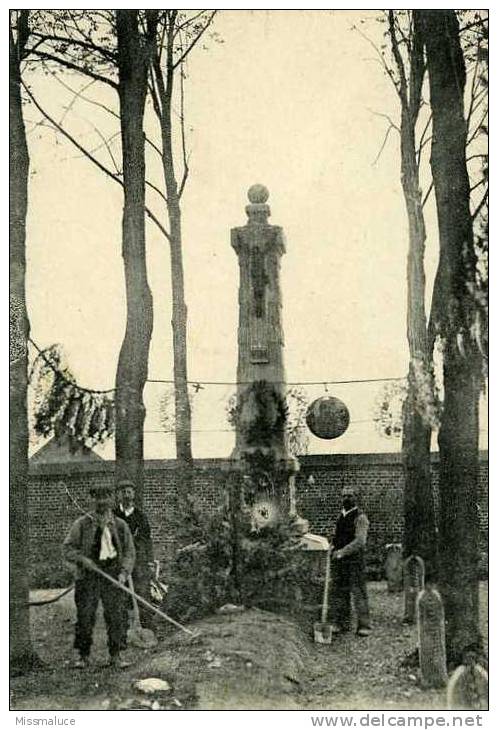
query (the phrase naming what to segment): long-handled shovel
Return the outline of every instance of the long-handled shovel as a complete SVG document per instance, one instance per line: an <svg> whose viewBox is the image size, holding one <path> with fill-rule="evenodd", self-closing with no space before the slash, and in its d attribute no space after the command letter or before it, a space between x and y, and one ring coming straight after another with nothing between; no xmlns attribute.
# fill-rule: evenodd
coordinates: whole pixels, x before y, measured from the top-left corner
<svg viewBox="0 0 498 730"><path fill-rule="evenodd" d="M321 618L321 622L314 622L314 639L315 643L326 644L330 644L332 637L332 625L327 623L329 595L330 577L331 551L329 547L326 556L326 566L324 587L322 607Z"/></svg>
<svg viewBox="0 0 498 730"><path fill-rule="evenodd" d="M128 640L130 644L139 648L152 648L157 645L157 639L153 631L142 626L141 624L139 610L132 577L130 576L128 580L130 589L132 593L133 619L132 624L128 631Z"/></svg>
<svg viewBox="0 0 498 730"><path fill-rule="evenodd" d="M199 630L192 631L181 624L156 607L151 604L138 594L136 594L126 586L103 571L94 564L87 563L85 566L106 579L114 585L129 595L135 598L135 600L142 604L165 620L193 638L200 634Z"/></svg>

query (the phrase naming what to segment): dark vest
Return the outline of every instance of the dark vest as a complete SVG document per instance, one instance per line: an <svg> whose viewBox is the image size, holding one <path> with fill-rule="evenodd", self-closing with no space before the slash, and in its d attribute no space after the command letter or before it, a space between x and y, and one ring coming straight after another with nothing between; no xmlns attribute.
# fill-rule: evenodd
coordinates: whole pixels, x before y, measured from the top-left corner
<svg viewBox="0 0 498 730"><path fill-rule="evenodd" d="M127 523L133 538L136 551L136 565L148 562L150 549L150 530L147 519L141 510L135 508L131 515L127 515L118 507L115 511L115 515Z"/></svg>
<svg viewBox="0 0 498 730"><path fill-rule="evenodd" d="M336 549L341 549L354 540L355 536L355 523L359 513L358 507L354 507L345 517L341 512L336 524L335 535L333 542Z"/></svg>

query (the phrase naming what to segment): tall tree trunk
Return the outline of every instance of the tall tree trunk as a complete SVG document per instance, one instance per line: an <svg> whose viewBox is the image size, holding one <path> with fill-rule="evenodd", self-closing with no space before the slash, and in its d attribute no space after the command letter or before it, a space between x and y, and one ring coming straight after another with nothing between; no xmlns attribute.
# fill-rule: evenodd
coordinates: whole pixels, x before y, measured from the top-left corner
<svg viewBox="0 0 498 730"><path fill-rule="evenodd" d="M172 100L174 81L174 66L173 51L176 11L172 10L167 27L167 42L165 68L165 83L159 59L156 55L154 70L161 107L160 119L162 142L162 158L170 231L170 250L172 301L172 318L174 373L176 454L179 464L179 477L184 489L188 489L190 483L192 459L191 438L191 410L188 392L187 367L187 307L185 301L182 250L182 228L180 200L174 165L172 130Z"/></svg>
<svg viewBox="0 0 498 730"><path fill-rule="evenodd" d="M138 15L137 10L116 10L121 133L123 161L124 203L122 223L122 253L124 264L127 308L126 329L119 356L116 378L116 477L130 479L135 483L137 500L141 502L143 487L143 429L145 414L143 392L147 377L149 351L153 322L152 297L147 278L145 236L145 142L143 123L147 87L148 61L147 51L140 39Z"/></svg>
<svg viewBox="0 0 498 730"><path fill-rule="evenodd" d="M419 554L424 560L428 577L433 575L437 557L437 540L434 496L431 476L430 461L431 426L424 415L424 408L422 388L423 379L431 377L427 339L427 323L425 309L425 283L424 258L426 233L422 205L415 145L415 121L410 113L403 113L401 125L401 177L409 226L409 245L407 261L407 334L410 356L408 379L408 390L403 409L403 431L402 450L405 478L404 503L404 555Z"/></svg>
<svg viewBox="0 0 498 730"><path fill-rule="evenodd" d="M402 454L405 478L404 495L404 555L419 554L424 560L427 577L432 578L437 562L437 537L434 495L431 476L430 459L431 425L427 418L429 404L425 402L432 389L431 353L428 348L427 323L425 308L426 287L424 265L426 231L422 204L416 148L415 131L419 114L424 73L423 42L418 18L414 18L410 50L408 79L399 49L395 26L394 11L389 11L389 27L393 54L399 73L401 112L400 137L401 167L401 180L407 214L409 231L409 244L407 260L407 335L410 357L407 394L403 406L403 427Z"/></svg>
<svg viewBox="0 0 498 730"><path fill-rule="evenodd" d="M26 256L25 252L28 193L29 158L22 110L20 65L24 41L21 36L28 31L28 11L20 11L16 44L11 25L9 39L9 112L10 134L9 163L10 185L9 205L10 221L9 233L10 239L10 409L9 417L10 479L9 503L10 517L9 545L10 555L9 609L10 617L10 660L12 672L19 673L29 669L35 659L31 643L28 601L29 597L27 571L29 536L28 501L28 427L27 404L28 363L27 344L29 333L29 322L26 306L25 288Z"/></svg>
<svg viewBox="0 0 498 730"><path fill-rule="evenodd" d="M440 525L440 586L445 606L447 629L447 655L450 662L460 662L469 649L476 650L480 645L478 606L478 537L479 533L477 501L478 447L478 411L480 364L477 348L469 335L476 309L468 287L475 275L476 259L473 244L473 230L469 204L470 192L466 160L466 142L467 130L464 114L465 65L459 38L458 22L454 11L414 11L420 14L427 55L433 123L431 165L436 199L440 242L438 286L442 288L437 323L443 342L444 407L439 435L441 516Z"/></svg>

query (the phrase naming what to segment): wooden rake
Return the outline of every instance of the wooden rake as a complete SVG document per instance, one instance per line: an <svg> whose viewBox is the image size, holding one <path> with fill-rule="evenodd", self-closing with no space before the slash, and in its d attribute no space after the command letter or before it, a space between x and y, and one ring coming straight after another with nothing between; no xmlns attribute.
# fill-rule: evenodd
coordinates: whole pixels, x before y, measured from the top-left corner
<svg viewBox="0 0 498 730"><path fill-rule="evenodd" d="M200 635L200 631L198 629L194 630L190 630L147 601L128 587L100 569L99 567L94 564L85 564L85 566L103 577L125 593L131 596L134 601L143 605L155 613L163 619L176 627L186 634L192 639Z"/></svg>

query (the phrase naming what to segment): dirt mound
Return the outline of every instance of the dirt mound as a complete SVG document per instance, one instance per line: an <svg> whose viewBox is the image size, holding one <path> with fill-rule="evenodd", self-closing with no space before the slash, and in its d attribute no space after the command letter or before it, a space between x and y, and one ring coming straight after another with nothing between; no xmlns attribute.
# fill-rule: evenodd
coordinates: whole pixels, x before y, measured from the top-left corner
<svg viewBox="0 0 498 730"><path fill-rule="evenodd" d="M295 624L275 614L251 608L240 613L217 615L196 623L195 627L202 632L195 640L181 634L176 634L161 644L153 655L149 655L140 665L135 665L126 677L122 676L123 690L139 678L154 677L166 679L172 688L172 696L183 705L200 709L299 709L299 690L305 678L309 641ZM162 706L169 706L171 701L166 697L160 700Z"/></svg>

